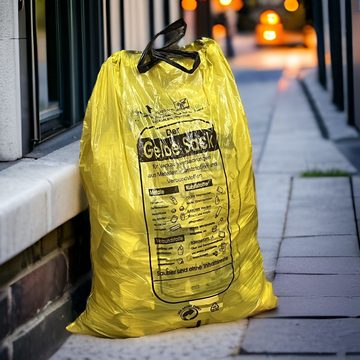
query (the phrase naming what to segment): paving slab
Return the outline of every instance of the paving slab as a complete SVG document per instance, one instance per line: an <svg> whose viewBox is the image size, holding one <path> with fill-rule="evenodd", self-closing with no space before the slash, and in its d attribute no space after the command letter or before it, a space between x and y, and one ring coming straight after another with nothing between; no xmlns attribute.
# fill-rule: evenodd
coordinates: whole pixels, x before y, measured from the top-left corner
<svg viewBox="0 0 360 360"><path fill-rule="evenodd" d="M311 355L320 354L352 353L356 352L360 353L360 319L251 319L241 348L247 353L268 354L292 354L296 355L305 354Z"/></svg>
<svg viewBox="0 0 360 360"><path fill-rule="evenodd" d="M157 360L198 359L203 360L214 359L221 359L233 355L238 354L240 346L247 324L247 320L241 320L229 323L208 325L197 328L181 329L159 334L136 338L122 339L105 339L81 335L72 335L64 344L57 353L52 356L50 360L77 360L81 359L92 360L106 360L110 359L127 360L138 360L142 359L153 360Z"/></svg>
<svg viewBox="0 0 360 360"><path fill-rule="evenodd" d="M270 209L270 205L268 210L263 208L262 206L259 206L258 211L259 211L258 224L258 236L266 238L267 237L281 237L282 235L285 220L286 208L282 209L277 209L274 205L274 209Z"/></svg>
<svg viewBox="0 0 360 360"><path fill-rule="evenodd" d="M277 258L278 253L281 242L281 237L258 237L258 241L260 246L261 251L264 252L272 253Z"/></svg>
<svg viewBox="0 0 360 360"><path fill-rule="evenodd" d="M328 197L339 199L347 198L351 198L352 194L351 195L350 181L349 177L316 177L312 178L308 177L301 178L294 178L293 183L291 198L293 199L310 198L314 199L323 198L330 198Z"/></svg>
<svg viewBox="0 0 360 360"><path fill-rule="evenodd" d="M254 74L250 77L244 72L236 71L235 76L246 113L250 132L253 149L253 164L255 169L257 168L268 131L268 129L271 119L271 113L274 107L274 102L276 95L276 86L279 74L275 74L269 81L263 82L259 74ZM262 96L256 97L253 95L261 92Z"/></svg>
<svg viewBox="0 0 360 360"><path fill-rule="evenodd" d="M360 176L352 176L352 178L353 192L355 197L360 197Z"/></svg>
<svg viewBox="0 0 360 360"><path fill-rule="evenodd" d="M291 80L287 82L287 89L278 91L277 103L263 156L257 170L262 173L281 173L298 174L304 171L313 170L332 170L337 169L355 173L356 170L336 147L332 142L322 138L307 99L296 81Z"/></svg>
<svg viewBox="0 0 360 360"><path fill-rule="evenodd" d="M276 273L279 274L355 274L360 275L360 257L280 257L277 262Z"/></svg>
<svg viewBox="0 0 360 360"><path fill-rule="evenodd" d="M283 135L283 137L269 138L262 160L258 168L258 172L263 173L286 173L296 175L306 171L320 170L325 171L340 170L355 174L356 170L339 150L329 141L322 139L312 139L310 138L302 140Z"/></svg>
<svg viewBox="0 0 360 360"><path fill-rule="evenodd" d="M315 296L319 297L330 296L338 296L342 297L347 296L360 296L360 275L313 275L277 274L273 283L275 292L278 296L305 296Z"/></svg>
<svg viewBox="0 0 360 360"><path fill-rule="evenodd" d="M278 298L278 305L277 309L259 314L255 318L308 318L313 317L317 318L324 317L322 318L341 317L360 317L360 297L342 297L338 296L334 297L309 297L303 294L303 296L295 297L288 297L282 296Z"/></svg>
<svg viewBox="0 0 360 360"><path fill-rule="evenodd" d="M352 200L349 198L344 198L341 200L334 198L309 198L305 199L295 199L290 201L290 206L288 214L285 235L286 237L295 236L328 235L356 234L356 228Z"/></svg>
<svg viewBox="0 0 360 360"><path fill-rule="evenodd" d="M358 173L360 172L360 158L358 155L360 152L360 138L356 138L358 139L345 139L341 141L335 143L337 147L346 157L352 164L357 170L357 174Z"/></svg>
<svg viewBox="0 0 360 360"><path fill-rule="evenodd" d="M356 257L360 256L358 241L357 237L353 235L336 236L332 235L333 236L318 236L285 238L282 242L280 250L280 257L328 257L326 256L335 257L350 257L354 256Z"/></svg>
<svg viewBox="0 0 360 360"><path fill-rule="evenodd" d="M291 181L290 176L284 175L271 175L255 174L256 184L257 200L259 223L258 232L258 236L263 238L274 237L282 237L285 220Z"/></svg>

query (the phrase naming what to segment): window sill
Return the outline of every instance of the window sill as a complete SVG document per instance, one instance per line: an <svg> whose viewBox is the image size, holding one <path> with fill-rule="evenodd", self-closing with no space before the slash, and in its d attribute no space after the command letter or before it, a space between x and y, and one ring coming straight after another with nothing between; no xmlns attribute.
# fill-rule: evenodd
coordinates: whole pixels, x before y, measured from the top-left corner
<svg viewBox="0 0 360 360"><path fill-rule="evenodd" d="M78 167L79 141L76 141L39 159L23 159L11 166L1 171L0 178L0 264L5 262L36 242L45 235L82 211L87 208L87 201L81 185Z"/></svg>

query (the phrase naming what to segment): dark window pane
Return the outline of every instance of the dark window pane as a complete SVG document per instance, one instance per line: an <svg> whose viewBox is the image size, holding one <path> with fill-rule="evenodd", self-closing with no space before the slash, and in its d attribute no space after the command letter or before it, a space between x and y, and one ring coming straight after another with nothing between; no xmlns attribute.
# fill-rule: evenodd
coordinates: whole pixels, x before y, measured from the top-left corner
<svg viewBox="0 0 360 360"><path fill-rule="evenodd" d="M57 57L57 38L55 10L55 1L43 0L36 0L36 22L37 44L38 73L39 95L39 101L40 121L42 122L59 115L59 93Z"/></svg>
<svg viewBox="0 0 360 360"><path fill-rule="evenodd" d="M31 61L34 71L31 81L31 87L33 99L33 141L35 145L82 121L86 105L98 72L104 59L104 36L103 29L106 24L103 23L103 0L29 0L27 4L28 14L27 20L31 25L30 53ZM110 6L106 2L107 9Z"/></svg>

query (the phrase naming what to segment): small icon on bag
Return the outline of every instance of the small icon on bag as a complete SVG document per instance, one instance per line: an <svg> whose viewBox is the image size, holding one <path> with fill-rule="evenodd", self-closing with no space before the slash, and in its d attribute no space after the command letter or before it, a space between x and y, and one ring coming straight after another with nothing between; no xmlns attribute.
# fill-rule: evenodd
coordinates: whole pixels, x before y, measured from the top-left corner
<svg viewBox="0 0 360 360"><path fill-rule="evenodd" d="M171 202L175 205L179 204L178 203L175 197L174 196L170 196L170 198Z"/></svg>
<svg viewBox="0 0 360 360"><path fill-rule="evenodd" d="M215 218L217 218L219 216L222 209L222 208L223 207L219 206L215 214Z"/></svg>
<svg viewBox="0 0 360 360"><path fill-rule="evenodd" d="M174 102L174 106L176 110L182 110L186 109L190 107L188 102L187 98L184 98Z"/></svg>
<svg viewBox="0 0 360 360"><path fill-rule="evenodd" d="M223 192L224 194L224 191L222 187L218 186L217 188L217 192L222 194Z"/></svg>
<svg viewBox="0 0 360 360"><path fill-rule="evenodd" d="M218 246L219 251L221 252L225 252L226 250L226 245L224 242L222 243Z"/></svg>
<svg viewBox="0 0 360 360"><path fill-rule="evenodd" d="M195 318L198 316L199 310L196 306L190 305L184 307L177 313L180 315L181 319L185 320L185 321L194 319Z"/></svg>
<svg viewBox="0 0 360 360"><path fill-rule="evenodd" d="M216 302L212 304L210 308L210 311L213 312L218 311L220 308L218 304L218 302L217 304Z"/></svg>
<svg viewBox="0 0 360 360"><path fill-rule="evenodd" d="M181 228L181 225L180 224L176 224L170 227L170 231L175 231Z"/></svg>
<svg viewBox="0 0 360 360"><path fill-rule="evenodd" d="M178 248L178 255L183 255L184 253L184 248L181 244Z"/></svg>

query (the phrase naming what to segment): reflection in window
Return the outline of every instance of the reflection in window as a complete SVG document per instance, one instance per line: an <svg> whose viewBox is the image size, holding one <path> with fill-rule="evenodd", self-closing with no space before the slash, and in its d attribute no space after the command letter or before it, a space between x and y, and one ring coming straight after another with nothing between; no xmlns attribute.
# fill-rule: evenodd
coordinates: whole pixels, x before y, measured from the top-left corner
<svg viewBox="0 0 360 360"><path fill-rule="evenodd" d="M49 120L59 113L59 93L57 57L57 35L55 10L56 6L56 0L36 0L36 23L37 45L38 75L38 91L39 101L40 121L43 122Z"/></svg>

